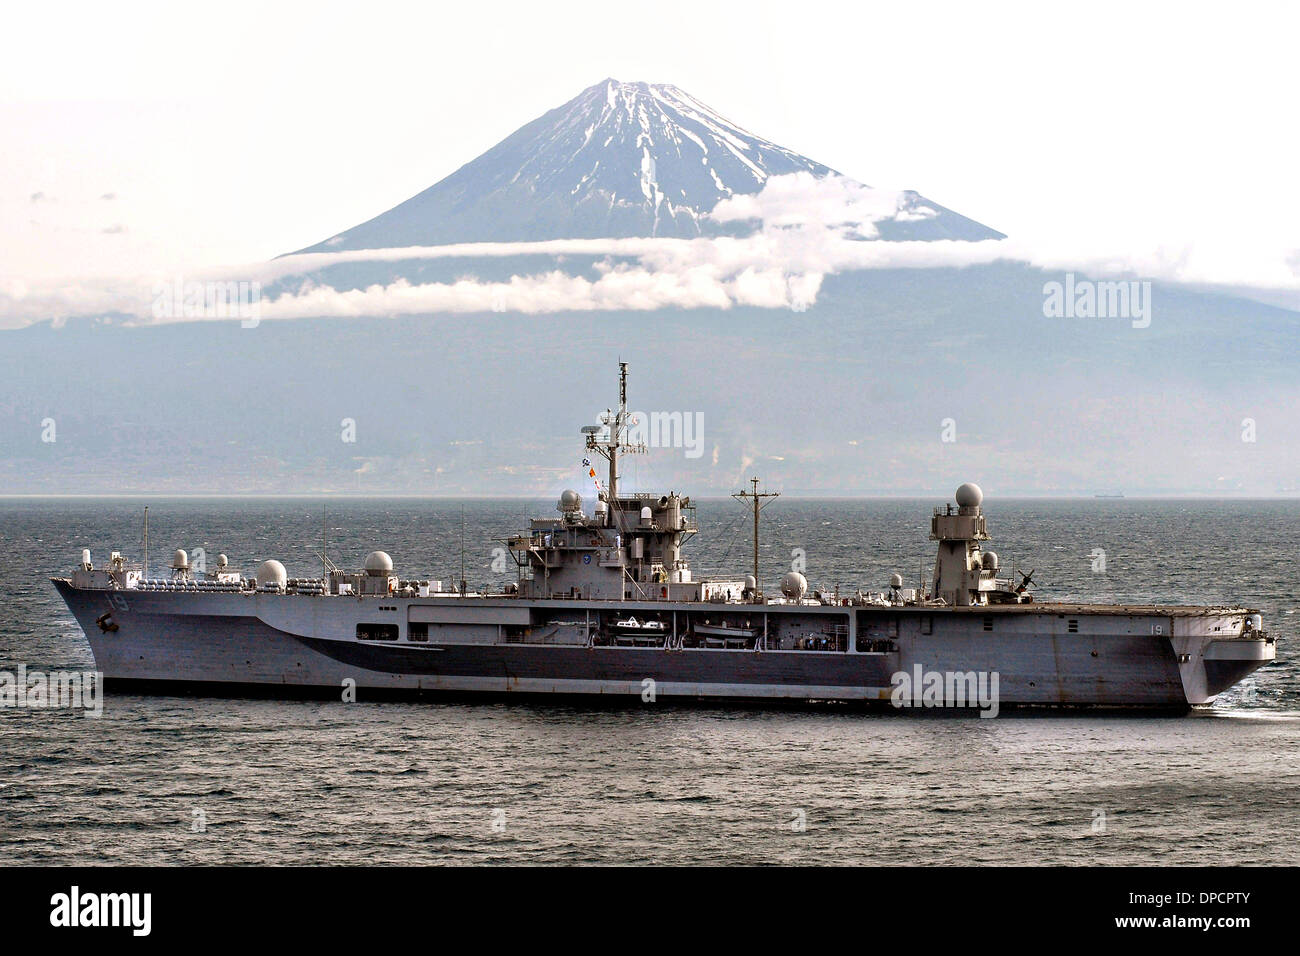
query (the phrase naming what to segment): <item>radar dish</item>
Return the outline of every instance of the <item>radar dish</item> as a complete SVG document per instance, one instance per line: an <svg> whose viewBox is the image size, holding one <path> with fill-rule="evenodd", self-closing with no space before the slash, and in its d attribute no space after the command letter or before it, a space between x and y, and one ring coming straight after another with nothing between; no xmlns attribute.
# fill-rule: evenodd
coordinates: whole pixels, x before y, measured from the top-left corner
<svg viewBox="0 0 1300 956"><path fill-rule="evenodd" d="M807 579L799 572L792 571L786 573L781 580L781 590L786 597L792 600L800 600L807 592Z"/></svg>
<svg viewBox="0 0 1300 956"><path fill-rule="evenodd" d="M255 573L255 579L258 587L273 586L283 590L287 582L287 572L284 565L277 560L269 559L262 562L258 567Z"/></svg>

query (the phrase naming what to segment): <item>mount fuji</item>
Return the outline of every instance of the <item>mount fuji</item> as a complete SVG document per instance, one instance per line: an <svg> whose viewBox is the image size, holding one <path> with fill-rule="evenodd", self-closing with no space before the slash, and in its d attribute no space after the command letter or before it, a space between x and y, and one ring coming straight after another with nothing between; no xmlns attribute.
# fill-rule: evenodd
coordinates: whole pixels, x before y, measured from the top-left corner
<svg viewBox="0 0 1300 956"><path fill-rule="evenodd" d="M474 242L532 241L567 238L692 237L736 231L709 219L709 213L724 199L758 193L773 177L802 172L821 177L838 173L824 165L749 132L673 85L604 80L523 127L446 178L389 211L299 252L322 252ZM892 240L999 239L1004 235L954 212L913 191L900 192L895 215L878 224L879 238Z"/></svg>
<svg viewBox="0 0 1300 956"><path fill-rule="evenodd" d="M637 408L704 415L706 452L695 459L666 448L645 459L647 485L726 495L754 473L790 494L939 493L975 476L998 493L1300 494L1300 443L1287 440L1300 399L1300 362L1287 346L1300 332L1295 310L1155 282L1149 323L1138 329L1128 318L1062 319L1044 308L1045 285L1066 277L1020 261L945 266L945 254L1002 250L1001 234L913 192L870 189L737 126L675 87L605 80L519 130L445 179L381 215L293 255L262 264L275 278L263 300L267 313L284 298L303 308L247 327L232 321L149 323L124 313L41 321L0 335L0 493L321 493L553 496L581 478L577 425L608 406L616 361L631 361ZM826 252L878 263L827 268L814 294L798 300L779 280ZM832 220L831 201L847 197L862 218ZM499 304L487 291L517 290ZM775 296L761 267L777 273ZM57 422L57 442L42 439Z"/></svg>

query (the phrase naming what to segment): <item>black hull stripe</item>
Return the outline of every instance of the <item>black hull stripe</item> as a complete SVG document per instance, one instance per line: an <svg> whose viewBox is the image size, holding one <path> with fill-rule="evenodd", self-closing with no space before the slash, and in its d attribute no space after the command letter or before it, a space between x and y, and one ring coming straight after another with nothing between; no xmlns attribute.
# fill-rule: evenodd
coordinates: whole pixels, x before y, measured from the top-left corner
<svg viewBox="0 0 1300 956"><path fill-rule="evenodd" d="M601 710L684 708L861 712L912 718L939 717L963 717L980 719L978 709L896 708L887 700L809 700L794 698L738 698L673 695L648 704L636 694L618 695L513 691L509 692L360 687L357 691L357 702L491 703L513 703L532 707L547 706ZM341 687L271 683L169 680L108 677L104 681L105 692L114 695L164 696L270 700L329 700L341 702ZM1128 706L1019 704L1000 702L999 714L1013 712L1018 716L1068 716L1086 711L1089 715L1162 717L1186 715L1193 709L1189 706Z"/></svg>

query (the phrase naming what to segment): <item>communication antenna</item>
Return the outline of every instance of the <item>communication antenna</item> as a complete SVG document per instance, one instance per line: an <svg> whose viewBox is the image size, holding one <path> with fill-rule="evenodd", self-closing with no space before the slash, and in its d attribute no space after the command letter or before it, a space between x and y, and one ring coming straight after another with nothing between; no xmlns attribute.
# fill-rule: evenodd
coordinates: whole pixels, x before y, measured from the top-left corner
<svg viewBox="0 0 1300 956"><path fill-rule="evenodd" d="M148 506L145 506L143 520L143 572L142 577L148 580L148 568L149 564L148 555Z"/></svg>
<svg viewBox="0 0 1300 956"><path fill-rule="evenodd" d="M328 537L328 529L326 509L327 505L322 504L322 549L318 556L321 558L323 573L322 581L328 583L330 574L340 569L328 557L327 551Z"/></svg>
<svg viewBox="0 0 1300 956"><path fill-rule="evenodd" d="M756 588L758 583L759 551L759 512L767 503L766 499L780 497L780 492L758 492L758 486L759 480L756 476L750 479L753 490L731 494L733 498L744 503L748 500L752 500L753 520L753 574Z"/></svg>
<svg viewBox="0 0 1300 956"><path fill-rule="evenodd" d="M465 521L464 506L462 502L461 508L460 533L460 593L461 597L465 596L467 592L467 583L465 577L465 547L464 543Z"/></svg>
<svg viewBox="0 0 1300 956"><path fill-rule="evenodd" d="M581 430L586 436L586 447L607 459L609 463L608 480L605 495L608 505L611 523L616 522L622 527L622 515L618 503L619 455L646 452L646 445L641 442L630 442L627 433L629 418L627 407L627 363L619 361L619 402L617 411L608 410L600 416L599 420L604 429L594 426L586 426ZM607 430L606 438L599 436Z"/></svg>

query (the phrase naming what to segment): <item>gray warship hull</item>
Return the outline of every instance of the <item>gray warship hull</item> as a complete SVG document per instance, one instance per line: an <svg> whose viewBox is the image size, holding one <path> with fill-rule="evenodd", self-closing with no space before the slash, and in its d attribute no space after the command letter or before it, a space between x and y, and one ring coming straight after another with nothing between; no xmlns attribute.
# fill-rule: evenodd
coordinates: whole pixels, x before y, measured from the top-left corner
<svg viewBox="0 0 1300 956"><path fill-rule="evenodd" d="M689 495L620 494L620 457L647 450L634 433L640 420L627 410L627 363L620 363L619 404L582 429L586 451L609 462L603 485L590 458L582 461L598 493L593 514L585 513L581 493L563 490L553 518L536 518L506 543L519 575L495 594L442 590L441 583L401 578L387 552L373 550L358 573L332 565L323 539L321 578L290 578L281 561L265 559L251 578L233 570L220 554L214 571L191 568L187 552L176 550L168 579L148 579L147 508L143 565L131 565L119 551L97 569L87 548L72 575L53 582L85 632L108 686L238 693L342 695L344 699L438 695L558 695L633 701L687 700L832 701L915 710L977 708L984 717L1015 706L1183 710L1205 703L1276 656L1260 616L1240 607L1171 607L1040 603L1028 592L1032 571L1019 582L997 576L978 485L962 484L954 506L934 510L930 536L939 546L930 588L905 589L897 573L884 593L810 591L802 570L790 570L771 595L759 583L759 509L777 493L752 490L736 495L754 510L753 572L742 580L695 578L682 548L698 530Z"/></svg>
<svg viewBox="0 0 1300 956"><path fill-rule="evenodd" d="M996 674L999 707L1100 708L1181 712L1208 701L1274 657L1273 641L1244 631L1247 609L1030 604L965 608L685 604L585 601L524 602L516 598L384 598L256 592L198 593L182 588L152 591L80 588L65 578L53 582L83 629L109 690L338 698L351 689L357 699L480 695L581 697L628 701L749 700L771 702L832 701L897 708L897 674ZM663 622L663 633L620 634L617 626L631 615ZM718 637L730 624L737 637Z"/></svg>

